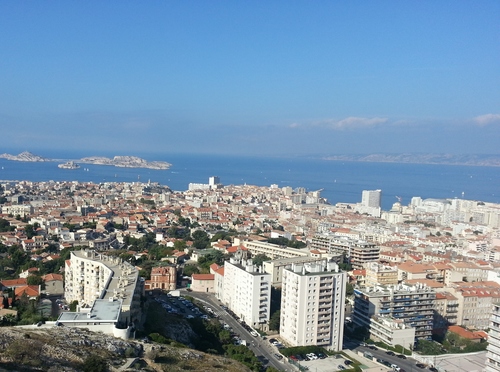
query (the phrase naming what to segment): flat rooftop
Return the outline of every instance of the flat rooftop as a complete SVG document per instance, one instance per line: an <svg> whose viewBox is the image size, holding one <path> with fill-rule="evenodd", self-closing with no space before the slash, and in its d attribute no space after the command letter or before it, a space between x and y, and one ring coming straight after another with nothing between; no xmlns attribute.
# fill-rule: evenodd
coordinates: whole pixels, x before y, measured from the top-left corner
<svg viewBox="0 0 500 372"><path fill-rule="evenodd" d="M96 299L90 311L91 312L65 312L61 313L58 319L58 322L68 323L69 322L73 323L90 322L110 322L114 323L118 322L123 301L117 300L112 301L108 300Z"/></svg>
<svg viewBox="0 0 500 372"><path fill-rule="evenodd" d="M105 299L109 300L111 297L122 300L124 306L130 306L137 283L138 277L138 270L127 262L125 262L118 258L96 253L95 251L84 250L86 251L74 251L71 253L80 258L101 263L112 271L112 277L107 288L104 289L101 299Z"/></svg>

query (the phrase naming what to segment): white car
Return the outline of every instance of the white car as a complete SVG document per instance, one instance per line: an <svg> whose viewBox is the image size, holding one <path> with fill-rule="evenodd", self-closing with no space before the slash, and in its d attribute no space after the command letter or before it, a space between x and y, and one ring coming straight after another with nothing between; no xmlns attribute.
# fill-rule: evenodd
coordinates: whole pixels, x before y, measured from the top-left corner
<svg viewBox="0 0 500 372"><path fill-rule="evenodd" d="M257 332L253 331L251 331L250 334L255 337L258 337L259 335Z"/></svg>

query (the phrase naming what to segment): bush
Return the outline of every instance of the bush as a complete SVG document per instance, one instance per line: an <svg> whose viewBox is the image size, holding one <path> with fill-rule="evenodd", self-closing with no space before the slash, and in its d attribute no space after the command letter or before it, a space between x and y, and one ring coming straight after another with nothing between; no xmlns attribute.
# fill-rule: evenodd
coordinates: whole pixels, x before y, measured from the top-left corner
<svg viewBox="0 0 500 372"><path fill-rule="evenodd" d="M285 348L280 350L280 353L288 357L292 355L301 354L316 353L314 354L321 353L322 353L326 355L328 354L326 350L321 347L313 345L309 346L304 346Z"/></svg>
<svg viewBox="0 0 500 372"><path fill-rule="evenodd" d="M149 335L149 336L151 340L157 343L164 344L168 344L169 342L169 340L163 336L158 333L153 333Z"/></svg>
<svg viewBox="0 0 500 372"><path fill-rule="evenodd" d="M87 358L86 359L83 364L82 369L83 372L108 372L108 367L107 363L105 359L97 355L92 355Z"/></svg>
<svg viewBox="0 0 500 372"><path fill-rule="evenodd" d="M125 355L127 358L131 358L136 356L136 352L134 348L130 347L128 347L125 351Z"/></svg>

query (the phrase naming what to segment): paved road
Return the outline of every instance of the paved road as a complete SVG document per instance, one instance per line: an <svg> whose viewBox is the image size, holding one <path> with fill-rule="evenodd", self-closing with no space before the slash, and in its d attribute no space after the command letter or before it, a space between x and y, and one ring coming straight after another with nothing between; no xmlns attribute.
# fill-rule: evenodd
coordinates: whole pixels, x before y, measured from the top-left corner
<svg viewBox="0 0 500 372"><path fill-rule="evenodd" d="M361 346L356 346L354 347L349 347L350 350L357 351L368 352L377 358L383 359L393 364L396 364L407 372L429 372L428 368L421 369L416 366L418 362L412 358L402 359L396 357L398 356L392 356L388 355L384 349L373 350L367 347Z"/></svg>
<svg viewBox="0 0 500 372"><path fill-rule="evenodd" d="M232 328L235 333L239 334L241 339L247 341L249 347L264 365L273 367L280 371L295 371L295 368L286 362L284 357L281 362L274 355L278 350L266 340L264 340L260 337L254 337L235 319L231 316L220 306L220 302L212 295L203 293L186 292L182 295L190 296L200 301L208 304L217 314L220 320L228 324Z"/></svg>

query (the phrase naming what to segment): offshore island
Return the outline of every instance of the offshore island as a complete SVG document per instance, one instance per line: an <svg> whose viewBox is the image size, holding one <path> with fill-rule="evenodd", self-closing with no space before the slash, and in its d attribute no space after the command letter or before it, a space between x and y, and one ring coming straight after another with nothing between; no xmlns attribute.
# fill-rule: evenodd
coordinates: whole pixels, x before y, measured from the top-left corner
<svg viewBox="0 0 500 372"><path fill-rule="evenodd" d="M322 159L328 161L378 162L421 164L435 164L452 165L475 166L500 166L500 155L474 154L424 154L403 153L399 154L344 154L323 156ZM100 165L109 165L118 167L137 168L146 168L160 170L165 170L171 167L171 163L160 161L153 161L149 162L141 158L133 156L115 156L111 158L96 156L82 158L78 160L72 160L73 164L82 163ZM5 154L0 154L0 158L14 161L35 162L50 162L59 160L42 157L26 151L17 155ZM76 169L66 165L59 168L68 169ZM70 160L65 164L70 164Z"/></svg>
<svg viewBox="0 0 500 372"><path fill-rule="evenodd" d="M79 167L77 163L93 164L98 165L107 165L119 167L136 168L144 168L160 170L165 170L170 168L171 164L167 162L159 161L153 161L149 162L141 158L133 156L116 156L112 158L102 157L94 156L96 157L86 157L76 161L69 161L66 163L57 165L59 168L68 169L75 169ZM13 161L36 162L46 162L55 161L57 160L42 157L26 151L17 155L13 155L5 153L0 155L0 158L2 158Z"/></svg>

